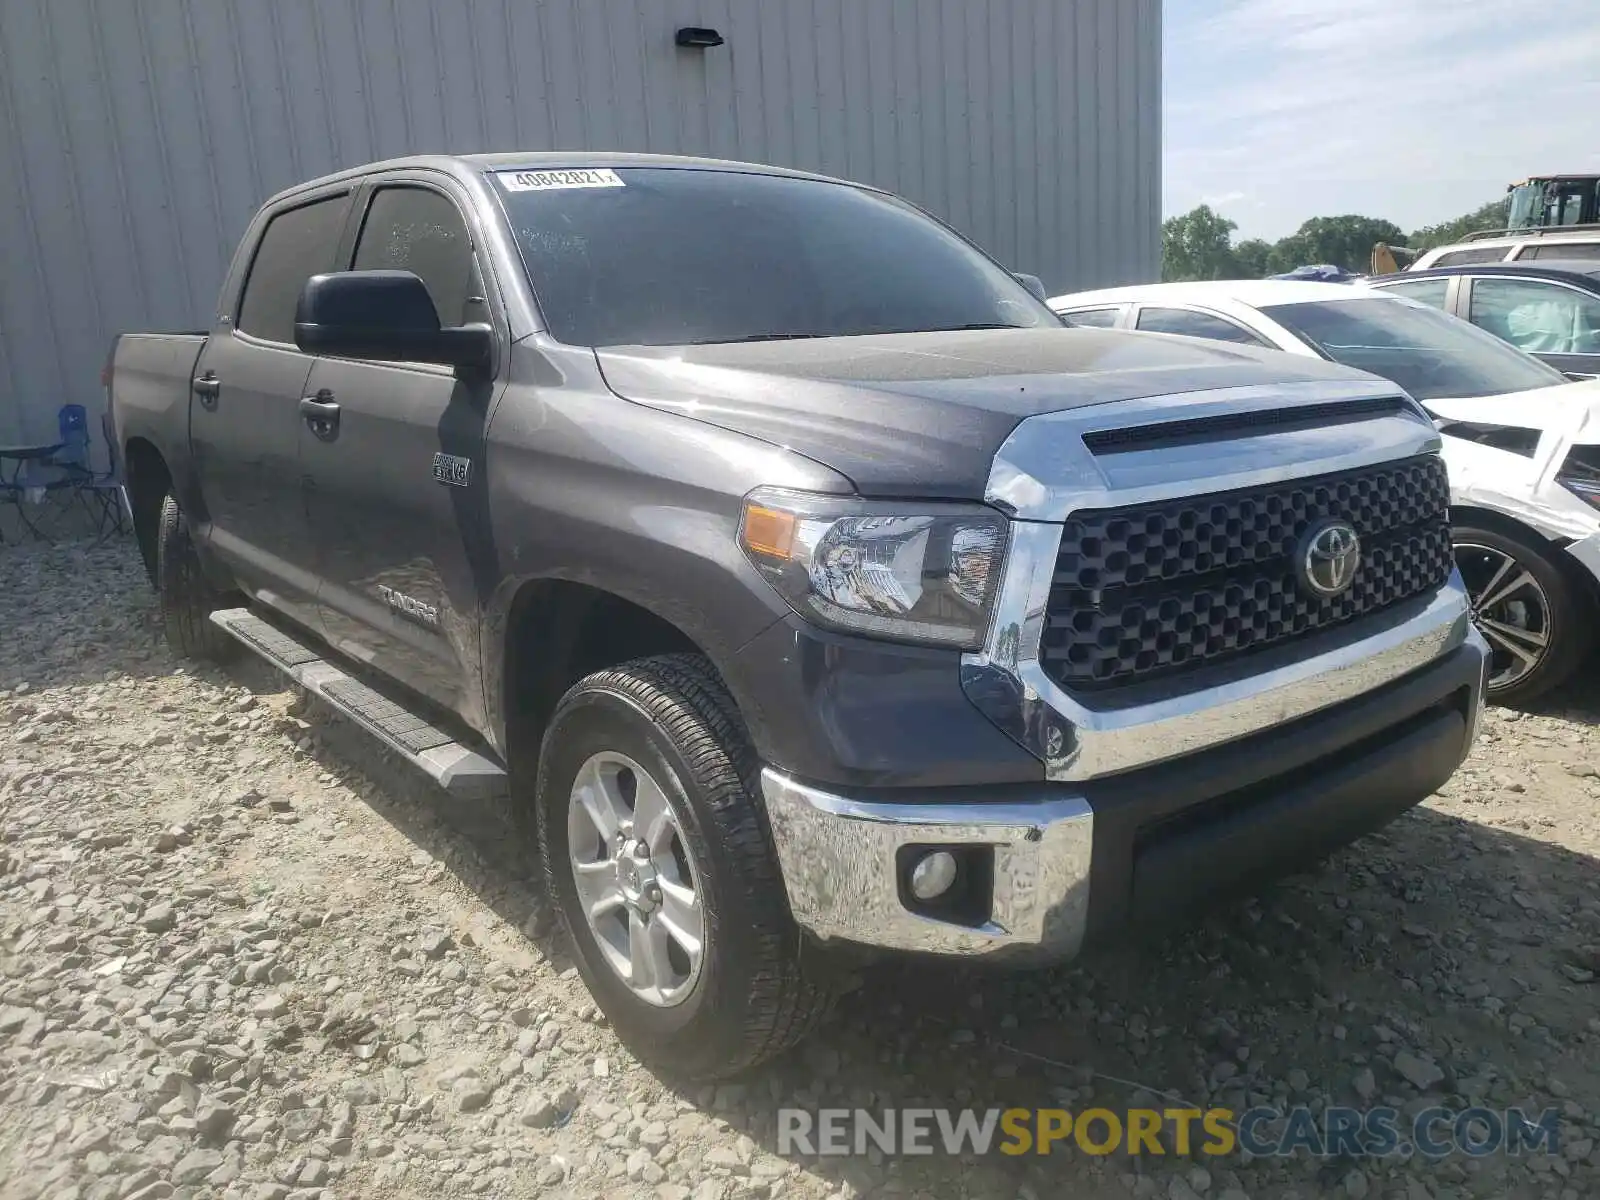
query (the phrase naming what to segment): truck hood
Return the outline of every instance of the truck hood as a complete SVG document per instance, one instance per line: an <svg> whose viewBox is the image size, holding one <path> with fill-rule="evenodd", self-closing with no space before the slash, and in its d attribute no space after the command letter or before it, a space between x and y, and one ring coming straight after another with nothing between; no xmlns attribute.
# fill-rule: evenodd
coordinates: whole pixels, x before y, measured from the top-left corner
<svg viewBox="0 0 1600 1200"><path fill-rule="evenodd" d="M1449 472L1453 501L1499 511L1556 538L1581 538L1600 531L1600 514L1555 480L1573 446L1600 446L1600 379L1494 396L1431 399L1424 404L1443 436L1443 452Z"/></svg>
<svg viewBox="0 0 1600 1200"><path fill-rule="evenodd" d="M605 382L618 396L787 447L840 472L866 495L982 500L995 453L1020 420L1044 413L1177 392L1236 386L1375 378L1318 360L1186 338L1093 329L1044 328L922 333L662 347L611 347L595 351Z"/></svg>

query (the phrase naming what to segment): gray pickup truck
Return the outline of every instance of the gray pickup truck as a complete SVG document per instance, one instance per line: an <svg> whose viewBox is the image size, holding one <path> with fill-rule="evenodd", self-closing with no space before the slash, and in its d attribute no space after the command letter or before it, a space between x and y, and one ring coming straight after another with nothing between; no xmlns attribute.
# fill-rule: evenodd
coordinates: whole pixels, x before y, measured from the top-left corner
<svg viewBox="0 0 1600 1200"><path fill-rule="evenodd" d="M1486 657L1451 557L1447 482L1433 425L1394 385L1328 363L1194 340L1063 326L1021 278L912 205L868 187L763 166L647 156L521 155L410 158L352 170L275 195L251 223L229 271L208 336L123 335L112 352L111 401L140 542L176 650L206 657L247 646L462 797L507 793L589 989L633 1051L681 1077L727 1076L792 1044L825 1011L847 946L1012 962L1054 961L1321 856L1413 806L1449 777L1473 741Z"/></svg>

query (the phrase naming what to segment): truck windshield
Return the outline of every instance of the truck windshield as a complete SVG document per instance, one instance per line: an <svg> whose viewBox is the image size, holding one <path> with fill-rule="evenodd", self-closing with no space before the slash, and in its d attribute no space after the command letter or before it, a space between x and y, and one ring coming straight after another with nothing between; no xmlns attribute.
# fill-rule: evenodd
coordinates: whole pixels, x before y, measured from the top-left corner
<svg viewBox="0 0 1600 1200"><path fill-rule="evenodd" d="M1010 275L954 234L902 201L852 186L752 173L682 168L621 168L611 171L494 173L529 278L552 337L573 346L665 345L997 327L1060 327L1061 321Z"/></svg>
<svg viewBox="0 0 1600 1200"><path fill-rule="evenodd" d="M1418 401L1441 398L1498 395L1566 383L1563 374L1474 326L1431 307L1392 297L1370 298L1264 306L1261 310L1329 359L1376 374L1397 383Z"/></svg>

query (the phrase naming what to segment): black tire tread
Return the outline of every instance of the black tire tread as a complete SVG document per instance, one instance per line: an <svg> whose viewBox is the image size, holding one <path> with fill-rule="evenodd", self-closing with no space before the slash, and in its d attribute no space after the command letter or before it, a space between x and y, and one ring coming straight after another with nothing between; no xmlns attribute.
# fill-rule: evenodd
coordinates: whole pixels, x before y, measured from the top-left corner
<svg viewBox="0 0 1600 1200"><path fill-rule="evenodd" d="M1506 529L1458 524L1452 531L1453 541L1498 546L1514 552L1520 562L1535 568L1551 608L1550 619L1555 636L1544 660L1529 679L1490 698L1492 703L1514 707L1527 704L1567 681L1586 660L1594 644L1594 612L1583 612L1590 598L1574 577L1572 571L1537 534L1519 536Z"/></svg>
<svg viewBox="0 0 1600 1200"><path fill-rule="evenodd" d="M156 544L158 601L166 636L171 648L181 656L220 662L232 656L236 648L234 640L209 621L209 614L220 606L221 596L204 577L183 513L174 496L169 493L163 498L159 515Z"/></svg>
<svg viewBox="0 0 1600 1200"><path fill-rule="evenodd" d="M627 698L673 741L691 768L707 802L715 827L707 830L740 865L740 871L723 879L738 892L723 898L751 933L755 961L743 965L750 973L750 1000L735 1056L697 1068L685 1062L686 1075L717 1079L740 1073L791 1048L815 1028L829 1013L836 995L829 974L808 965L802 939L788 908L787 895L759 796L760 764L730 694L708 660L694 653L675 653L639 659L589 675L568 692L601 688ZM559 724L560 705L552 729Z"/></svg>

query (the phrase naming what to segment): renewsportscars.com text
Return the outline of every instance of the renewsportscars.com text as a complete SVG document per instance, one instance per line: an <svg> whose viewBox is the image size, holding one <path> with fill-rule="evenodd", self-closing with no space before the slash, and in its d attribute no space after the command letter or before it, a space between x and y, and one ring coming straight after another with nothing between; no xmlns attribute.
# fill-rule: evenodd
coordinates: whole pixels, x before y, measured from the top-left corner
<svg viewBox="0 0 1600 1200"><path fill-rule="evenodd" d="M864 1155L871 1150L893 1155L1046 1155L1055 1153L1222 1156L1241 1153L1254 1157L1387 1157L1559 1153L1560 1115L1551 1108L1530 1117L1521 1110L1427 1108L1410 1118L1387 1106L1367 1109L1329 1106L1317 1113L1308 1108L1252 1108L1239 1115L1228 1109L1027 1109L780 1109L778 1113L778 1153L828 1157Z"/></svg>

